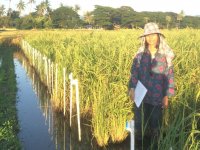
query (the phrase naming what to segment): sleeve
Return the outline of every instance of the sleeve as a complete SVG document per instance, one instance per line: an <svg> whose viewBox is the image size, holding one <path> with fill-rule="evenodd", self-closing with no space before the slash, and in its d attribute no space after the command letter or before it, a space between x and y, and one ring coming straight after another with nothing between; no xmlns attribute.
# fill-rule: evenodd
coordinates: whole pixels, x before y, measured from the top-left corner
<svg viewBox="0 0 200 150"><path fill-rule="evenodd" d="M166 89L164 95L165 96L171 97L172 96L175 94L175 90L174 77L174 71L173 66L172 66L168 68L166 74Z"/></svg>
<svg viewBox="0 0 200 150"><path fill-rule="evenodd" d="M128 89L133 88L135 89L138 79L139 64L136 56L133 60L132 66L131 69L130 73L131 71L131 73L128 86Z"/></svg>

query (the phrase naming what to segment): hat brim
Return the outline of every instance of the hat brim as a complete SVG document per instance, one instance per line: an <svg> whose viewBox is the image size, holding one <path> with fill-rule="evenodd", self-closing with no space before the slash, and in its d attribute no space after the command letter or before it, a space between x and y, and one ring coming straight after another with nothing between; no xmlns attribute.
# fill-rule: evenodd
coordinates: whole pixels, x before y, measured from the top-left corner
<svg viewBox="0 0 200 150"><path fill-rule="evenodd" d="M141 38L151 34L158 34L164 37L165 38L164 34L163 34L159 32L160 33L156 32L154 33L143 34L137 38Z"/></svg>

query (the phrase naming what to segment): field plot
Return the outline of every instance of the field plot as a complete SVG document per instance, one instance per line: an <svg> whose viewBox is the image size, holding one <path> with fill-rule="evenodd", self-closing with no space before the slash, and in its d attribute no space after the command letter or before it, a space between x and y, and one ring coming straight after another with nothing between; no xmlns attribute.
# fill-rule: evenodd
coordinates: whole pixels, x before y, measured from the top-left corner
<svg viewBox="0 0 200 150"><path fill-rule="evenodd" d="M54 77L50 78L54 84L51 88L54 105L58 111L63 111L63 87L63 68L66 68L66 74L68 76L72 72L79 81L80 85L80 97L81 113L82 117L91 117L91 123L93 134L99 145L103 146L113 142L120 142L124 140L128 134L125 130L125 122L133 117L132 108L132 104L127 95L127 83L129 78L132 59L140 44L138 37L142 32L142 30L97 31L99 30L89 31L67 30L61 30L47 31L33 31L24 35L24 40L30 44L30 46L40 52L42 56L46 56L57 68L57 73L56 82ZM159 147L163 149L169 149L171 146L174 149L196 149L200 148L200 78L200 49L200 30L185 29L183 30L166 30L162 31L165 35L168 43L173 49L175 54L174 65L175 73L176 95L170 99L170 107L165 113L165 117L163 129L164 136L160 138ZM66 103L67 111L69 108L69 79L66 79ZM39 62L36 57L28 56L28 59L39 66ZM45 80L45 75L42 73L40 78ZM45 70L45 66L41 65L40 69ZM52 70L54 76L56 68ZM56 83L57 89L55 90L55 81Z"/></svg>

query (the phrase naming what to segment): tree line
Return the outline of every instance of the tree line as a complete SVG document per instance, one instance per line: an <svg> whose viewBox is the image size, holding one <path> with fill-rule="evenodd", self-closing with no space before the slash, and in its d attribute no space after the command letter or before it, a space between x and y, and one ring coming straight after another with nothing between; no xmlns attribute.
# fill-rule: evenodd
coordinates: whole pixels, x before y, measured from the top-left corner
<svg viewBox="0 0 200 150"><path fill-rule="evenodd" d="M24 0L19 0L19 3L17 5L17 10L13 10L10 6L11 0L9 0L9 7L6 11L5 6L0 4L0 28L6 28L29 29L59 28L73 29L84 28L101 28L108 29L131 28L142 28L146 22L154 22L158 23L161 28L184 28L188 27L195 28L200 28L200 17L196 16L186 16L182 10L179 14L171 12L137 12L132 8L128 6L122 6L119 8L114 8L105 6L95 5L95 10L86 12L82 17L78 13L81 8L77 4L73 7L69 6L65 6L61 3L59 8L52 10L49 0L42 1L41 3L35 6L35 10L26 15L22 16L22 13L28 5L32 8L35 3L35 0L29 0L29 3L25 4Z"/></svg>

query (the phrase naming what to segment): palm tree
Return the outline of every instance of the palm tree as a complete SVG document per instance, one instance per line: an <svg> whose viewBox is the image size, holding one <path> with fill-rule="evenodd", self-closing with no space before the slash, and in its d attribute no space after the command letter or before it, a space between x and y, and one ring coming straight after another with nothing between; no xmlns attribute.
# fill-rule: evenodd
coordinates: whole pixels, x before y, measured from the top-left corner
<svg viewBox="0 0 200 150"><path fill-rule="evenodd" d="M35 2L35 0L29 0L29 2L28 2L31 6L30 12L32 8L32 4L36 3Z"/></svg>
<svg viewBox="0 0 200 150"><path fill-rule="evenodd" d="M46 8L47 14L50 18L50 16L51 11L50 4L49 0L46 0L45 2L46 4Z"/></svg>
<svg viewBox="0 0 200 150"><path fill-rule="evenodd" d="M151 19L148 17L144 17L144 18L145 23L149 23L147 22Z"/></svg>
<svg viewBox="0 0 200 150"><path fill-rule="evenodd" d="M1 5L0 8L0 17L4 15L5 11L5 9L4 5Z"/></svg>
<svg viewBox="0 0 200 150"><path fill-rule="evenodd" d="M44 16L45 12L47 11L47 7L46 2L42 1L44 2L42 2L37 6L36 7L36 11L39 16Z"/></svg>
<svg viewBox="0 0 200 150"><path fill-rule="evenodd" d="M7 16L10 16L12 9L10 8L11 0L9 0L9 6L7 12Z"/></svg>
<svg viewBox="0 0 200 150"><path fill-rule="evenodd" d="M9 16L10 17L12 12L13 12L12 8L9 8L7 11L7 16Z"/></svg>
<svg viewBox="0 0 200 150"><path fill-rule="evenodd" d="M76 4L74 7L74 11L78 13L79 9L80 11L80 6Z"/></svg>
<svg viewBox="0 0 200 150"><path fill-rule="evenodd" d="M9 0L9 8L7 9L10 9L11 0Z"/></svg>
<svg viewBox="0 0 200 150"><path fill-rule="evenodd" d="M167 28L168 29L170 23L172 19L171 20L171 16L166 16L166 20Z"/></svg>
<svg viewBox="0 0 200 150"><path fill-rule="evenodd" d="M177 16L177 20L179 23L179 29L180 27L180 23L184 17L185 15L184 16L184 11L182 9L181 11Z"/></svg>
<svg viewBox="0 0 200 150"><path fill-rule="evenodd" d="M20 0L18 4L17 3L17 7L20 13L21 15L21 13L25 8L25 3L21 0Z"/></svg>
<svg viewBox="0 0 200 150"><path fill-rule="evenodd" d="M85 22L89 24L89 25L93 22L93 18L92 13L87 11L84 15L84 18Z"/></svg>

